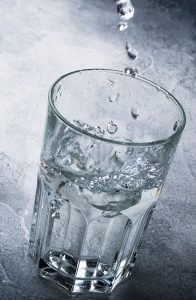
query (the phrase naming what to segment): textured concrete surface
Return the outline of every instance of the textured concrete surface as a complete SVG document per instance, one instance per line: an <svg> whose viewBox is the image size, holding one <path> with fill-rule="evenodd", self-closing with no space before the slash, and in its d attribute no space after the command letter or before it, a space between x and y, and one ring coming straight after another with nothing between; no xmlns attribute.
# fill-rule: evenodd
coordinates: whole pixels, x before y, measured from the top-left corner
<svg viewBox="0 0 196 300"><path fill-rule="evenodd" d="M187 124L169 173L164 189L141 248L139 257L132 275L129 280L119 286L110 297L104 296L100 299L165 300L183 300L196 299L196 221L195 217L196 207L196 97L196 21L194 1L134 0L136 11L126 36L116 31L117 18L112 0L55 0L6 0L0 0L0 83L0 118L1 122L0 141L0 294L0 300L66 299L70 298L46 282L38 278L35 267L28 256L28 240L35 190L37 169L46 112L48 88L58 76L72 70L89 67L104 67L121 69L132 64L126 54L124 47L125 41L131 42L140 54L136 66L141 74L161 84L176 95L184 106L187 116ZM84 296L82 299L99 299L100 296Z"/></svg>

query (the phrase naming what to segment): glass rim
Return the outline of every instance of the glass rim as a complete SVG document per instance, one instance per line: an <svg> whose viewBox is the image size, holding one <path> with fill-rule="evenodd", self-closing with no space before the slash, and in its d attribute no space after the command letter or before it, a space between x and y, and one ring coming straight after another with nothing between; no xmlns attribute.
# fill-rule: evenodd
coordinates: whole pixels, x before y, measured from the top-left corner
<svg viewBox="0 0 196 300"><path fill-rule="evenodd" d="M128 74L123 71L113 69L101 68L87 68L89 69L84 69L72 71L61 76L56 80L54 81L49 90L48 95L48 102L51 108L54 113L66 126L70 127L81 134L88 136L97 140L100 140L108 143L129 146L148 146L164 144L174 140L179 136L180 136L185 126L186 122L186 116L183 108L179 101L170 93L168 91L152 81L141 76L137 74L135 78L143 81L152 86L153 86L169 96L170 100L176 105L181 112L182 118L182 123L175 132L166 138L153 141L149 142L132 142L112 140L107 138L97 136L96 134L92 134L76 126L64 117L59 111L56 107L53 101L52 96L53 91L57 83L64 78L74 74L89 71L108 71L116 73L120 75L132 77L132 79L134 75Z"/></svg>

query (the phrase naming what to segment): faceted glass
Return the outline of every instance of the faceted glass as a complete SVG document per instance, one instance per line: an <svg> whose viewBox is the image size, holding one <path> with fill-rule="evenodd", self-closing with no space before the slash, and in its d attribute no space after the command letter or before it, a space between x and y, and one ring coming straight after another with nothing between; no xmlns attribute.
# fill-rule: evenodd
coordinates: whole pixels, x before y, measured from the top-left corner
<svg viewBox="0 0 196 300"><path fill-rule="evenodd" d="M30 253L37 265L40 276L51 280L62 286L70 293L97 292L110 293L118 283L129 276L134 265L142 238L158 199L171 161L185 124L185 115L181 106L175 98L164 89L144 78L138 76L136 72L129 74L115 70L89 69L70 73L63 76L54 83L50 90L47 120L39 171L30 240Z"/></svg>

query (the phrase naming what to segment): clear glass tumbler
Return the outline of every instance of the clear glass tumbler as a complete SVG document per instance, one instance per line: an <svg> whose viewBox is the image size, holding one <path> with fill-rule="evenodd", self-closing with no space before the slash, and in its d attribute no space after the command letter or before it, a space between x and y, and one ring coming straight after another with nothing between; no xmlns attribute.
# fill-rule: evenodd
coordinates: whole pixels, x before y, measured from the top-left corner
<svg viewBox="0 0 196 300"><path fill-rule="evenodd" d="M185 124L185 115L183 109L177 100L168 92L154 83L139 76L134 72L130 75L120 71L103 69L89 69L74 72L64 75L53 84L49 92L48 114L39 171L30 240L30 253L37 264L40 276L51 280L62 286L70 293L96 292L110 293L116 285L130 274L134 265L142 238L158 199L172 158Z"/></svg>

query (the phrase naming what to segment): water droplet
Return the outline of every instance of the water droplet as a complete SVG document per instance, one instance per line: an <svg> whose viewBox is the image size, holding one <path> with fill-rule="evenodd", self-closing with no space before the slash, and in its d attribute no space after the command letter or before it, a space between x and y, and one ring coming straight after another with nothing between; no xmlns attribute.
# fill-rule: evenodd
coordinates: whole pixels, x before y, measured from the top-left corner
<svg viewBox="0 0 196 300"><path fill-rule="evenodd" d="M128 74L132 74L134 70L133 68L126 67L125 69L125 73Z"/></svg>
<svg viewBox="0 0 196 300"><path fill-rule="evenodd" d="M176 121L173 127L173 131L176 131L178 126L178 121Z"/></svg>
<svg viewBox="0 0 196 300"><path fill-rule="evenodd" d="M138 72L137 69L134 69L130 67L126 67L125 69L125 73L134 76L132 77L137 77Z"/></svg>
<svg viewBox="0 0 196 300"><path fill-rule="evenodd" d="M82 193L83 193L83 187L81 186L79 186L79 192Z"/></svg>
<svg viewBox="0 0 196 300"><path fill-rule="evenodd" d="M125 45L126 50L130 49L131 47L130 43L126 42L126 47Z"/></svg>
<svg viewBox="0 0 196 300"><path fill-rule="evenodd" d="M120 93L116 93L118 94L116 95L109 96L109 102L119 102Z"/></svg>
<svg viewBox="0 0 196 300"><path fill-rule="evenodd" d="M51 217L55 219L60 219L60 213L55 211L55 212L52 213Z"/></svg>
<svg viewBox="0 0 196 300"><path fill-rule="evenodd" d="M95 129L95 134L101 137L105 134L105 131L103 129L102 130L100 126L97 126Z"/></svg>
<svg viewBox="0 0 196 300"><path fill-rule="evenodd" d="M133 106L131 110L131 114L134 119L137 119L139 115L139 109L140 108L136 107Z"/></svg>
<svg viewBox="0 0 196 300"><path fill-rule="evenodd" d="M64 246L66 250L69 250L71 247L71 243L69 239L65 239Z"/></svg>
<svg viewBox="0 0 196 300"><path fill-rule="evenodd" d="M127 51L127 53L131 59L136 60L138 58L138 54L137 50L136 50L133 48L128 48Z"/></svg>
<svg viewBox="0 0 196 300"><path fill-rule="evenodd" d="M130 0L116 0L115 3L116 1L117 12L122 20L125 21L126 21L132 18L134 14L134 8Z"/></svg>
<svg viewBox="0 0 196 300"><path fill-rule="evenodd" d="M118 129L116 124L113 123L113 121L110 121L107 127L107 129L110 134L114 134L117 130Z"/></svg>
<svg viewBox="0 0 196 300"><path fill-rule="evenodd" d="M118 29L119 31L123 31L127 30L128 26L128 23L126 22L122 22L118 24Z"/></svg>
<svg viewBox="0 0 196 300"><path fill-rule="evenodd" d="M60 93L61 89L61 85L59 85L59 86L56 93Z"/></svg>
<svg viewBox="0 0 196 300"><path fill-rule="evenodd" d="M56 209L56 202L55 201L51 201L50 204L50 205L52 209Z"/></svg>
<svg viewBox="0 0 196 300"><path fill-rule="evenodd" d="M107 80L112 83L112 85L116 82L110 79Z"/></svg>
<svg viewBox="0 0 196 300"><path fill-rule="evenodd" d="M65 162L64 160L65 165L69 166L73 163L73 159L69 154L67 157L66 155Z"/></svg>

